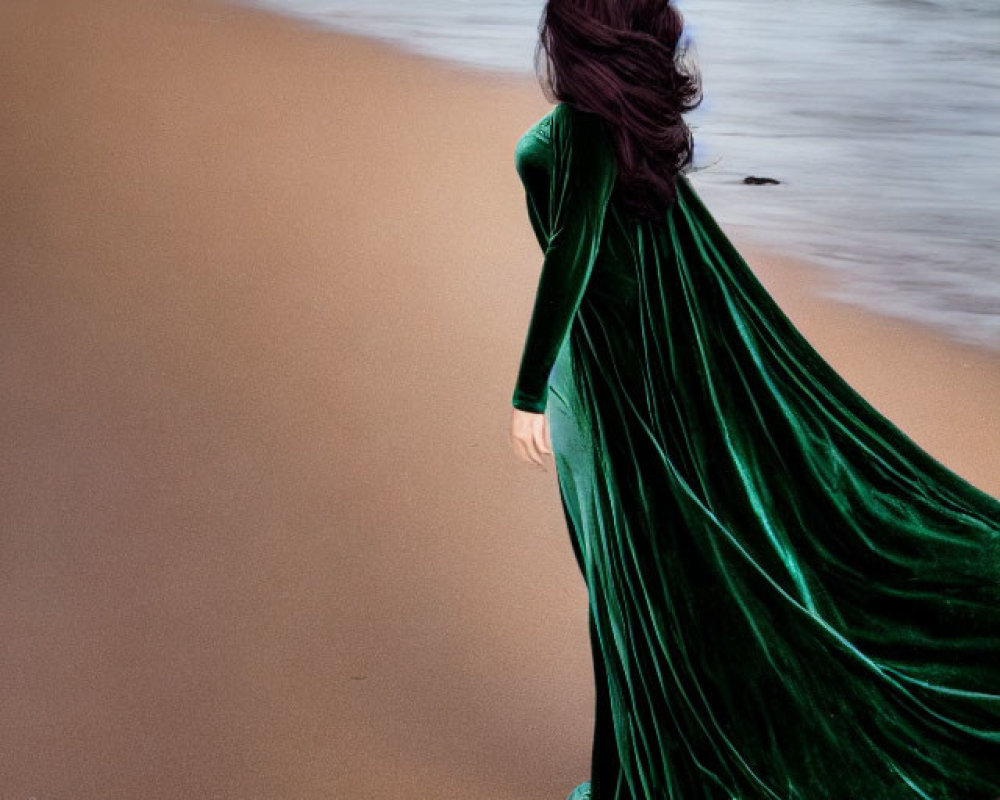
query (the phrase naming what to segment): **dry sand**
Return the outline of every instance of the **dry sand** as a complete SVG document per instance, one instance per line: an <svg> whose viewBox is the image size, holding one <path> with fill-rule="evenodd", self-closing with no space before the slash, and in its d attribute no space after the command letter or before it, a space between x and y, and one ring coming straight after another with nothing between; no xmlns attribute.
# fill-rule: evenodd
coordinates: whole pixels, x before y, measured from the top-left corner
<svg viewBox="0 0 1000 800"><path fill-rule="evenodd" d="M517 462L508 448L509 401L540 260L511 160L516 137L548 107L532 80L474 74L246 9L194 0L51 1L0 5L0 171L0 431L0 677L0 799L119 798L557 800L588 773L592 696L585 595L562 520L554 474ZM844 375L935 456L991 493L1000 492L1000 431L990 406L1000 394L1000 358L815 296L813 271L746 245L751 263L793 319Z"/></svg>

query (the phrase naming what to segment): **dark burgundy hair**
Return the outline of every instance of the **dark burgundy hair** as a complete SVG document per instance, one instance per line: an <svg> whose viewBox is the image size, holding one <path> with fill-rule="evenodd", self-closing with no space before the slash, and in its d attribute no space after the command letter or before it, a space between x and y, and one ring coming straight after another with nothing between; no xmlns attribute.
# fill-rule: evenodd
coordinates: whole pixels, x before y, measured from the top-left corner
<svg viewBox="0 0 1000 800"><path fill-rule="evenodd" d="M676 175L686 170L693 161L693 134L681 115L699 106L702 98L700 76L696 67L687 61L687 43L680 45L684 16L667 0L547 0L541 16L534 64L547 98L601 116L614 137L619 174L617 189L626 207L645 217L660 216L676 195ZM541 76L540 63L546 68Z"/></svg>

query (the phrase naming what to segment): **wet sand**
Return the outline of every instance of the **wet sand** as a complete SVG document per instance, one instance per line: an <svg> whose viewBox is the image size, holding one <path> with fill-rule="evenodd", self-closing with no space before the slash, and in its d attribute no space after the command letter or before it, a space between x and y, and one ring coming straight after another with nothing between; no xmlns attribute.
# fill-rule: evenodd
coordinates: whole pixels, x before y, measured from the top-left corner
<svg viewBox="0 0 1000 800"><path fill-rule="evenodd" d="M532 80L476 74L240 7L189 0L108 0L87 6L56 0L0 7L1 98L0 291L0 544L0 669L6 689L0 702L0 798L131 798L539 800L561 799L588 771L592 697L585 594L562 520L554 474L517 462L507 445L509 402L540 263L511 158L518 135L549 108ZM817 274L806 265L768 253L734 230L751 264L804 333L858 389L943 462L993 494L1000 492L1000 429L991 408L1000 394L1000 357L816 296Z"/></svg>

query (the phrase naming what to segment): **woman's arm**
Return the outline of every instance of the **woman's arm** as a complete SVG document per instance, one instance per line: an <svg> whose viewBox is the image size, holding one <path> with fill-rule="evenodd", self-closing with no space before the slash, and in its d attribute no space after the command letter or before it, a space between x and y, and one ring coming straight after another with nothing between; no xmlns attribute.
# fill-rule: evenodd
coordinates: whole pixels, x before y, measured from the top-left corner
<svg viewBox="0 0 1000 800"><path fill-rule="evenodd" d="M580 112L564 104L555 110L552 122L553 165L550 192L550 232L512 400L515 409L539 414L544 412L547 402L549 374L580 304L598 253L606 210L615 178L614 159L598 117Z"/></svg>

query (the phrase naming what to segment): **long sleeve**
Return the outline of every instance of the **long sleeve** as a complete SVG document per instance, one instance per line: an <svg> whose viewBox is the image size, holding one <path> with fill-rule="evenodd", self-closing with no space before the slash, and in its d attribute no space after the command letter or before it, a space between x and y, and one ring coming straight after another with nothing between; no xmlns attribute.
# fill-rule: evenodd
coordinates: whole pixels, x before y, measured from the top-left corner
<svg viewBox="0 0 1000 800"><path fill-rule="evenodd" d="M581 302L598 254L607 206L616 174L614 157L598 118L562 105L553 113L551 139L553 158L549 192L550 235L546 246L535 299L512 399L513 407L537 413L543 413L547 403L549 375Z"/></svg>

